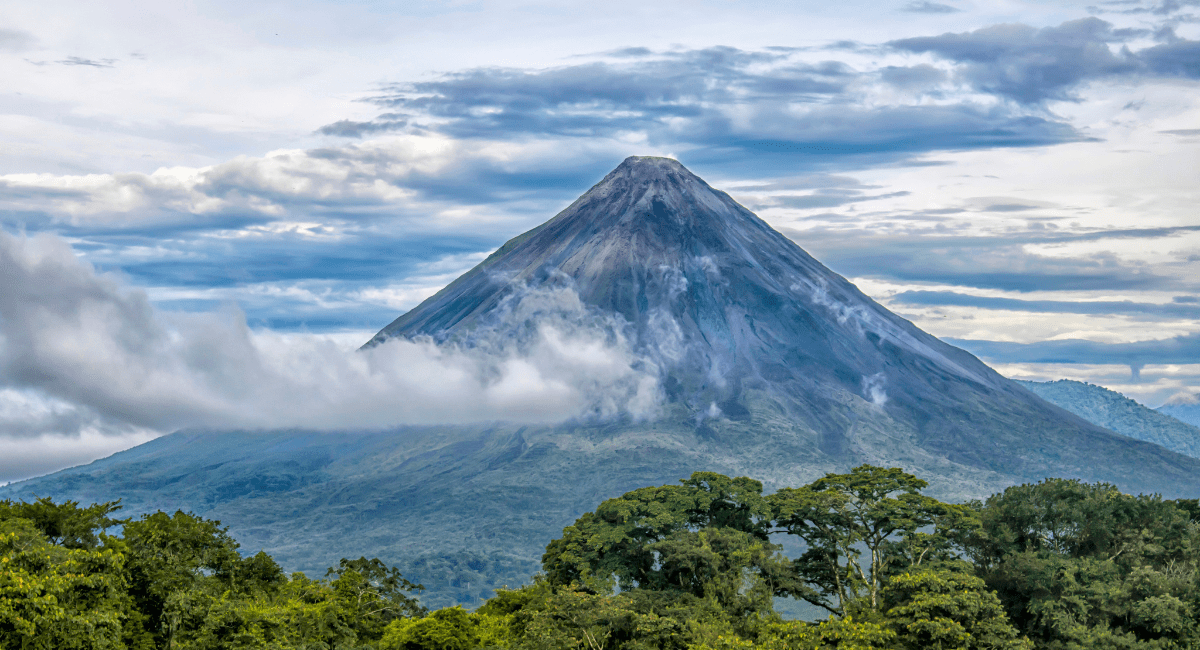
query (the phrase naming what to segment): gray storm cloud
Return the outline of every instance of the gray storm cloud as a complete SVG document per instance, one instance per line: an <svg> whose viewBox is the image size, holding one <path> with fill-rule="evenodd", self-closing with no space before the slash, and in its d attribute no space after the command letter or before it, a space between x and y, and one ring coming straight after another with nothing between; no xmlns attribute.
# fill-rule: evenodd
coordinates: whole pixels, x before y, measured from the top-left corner
<svg viewBox="0 0 1200 650"><path fill-rule="evenodd" d="M659 403L658 367L633 352L623 324L582 304L570 286L516 292L502 311L506 322L526 323L517 329L484 326L468 341L446 344L398 339L357 353L331 336L253 332L235 308L200 315L156 311L144 292L124 286L118 278L102 275L77 258L65 240L48 235L26 238L0 233L0 380L12 408L0 409L0 438L26 438L116 426L124 431L165 431L185 427L347 429L382 428L396 425L490 421L549 422L574 418L641 417L650 415ZM20 408L20 400L40 400L38 409Z"/></svg>

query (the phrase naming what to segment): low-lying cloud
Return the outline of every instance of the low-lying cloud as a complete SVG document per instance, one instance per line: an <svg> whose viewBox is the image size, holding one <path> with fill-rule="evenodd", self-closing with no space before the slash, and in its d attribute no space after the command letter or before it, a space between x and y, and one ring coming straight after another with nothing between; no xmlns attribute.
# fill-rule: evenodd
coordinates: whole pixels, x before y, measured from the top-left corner
<svg viewBox="0 0 1200 650"><path fill-rule="evenodd" d="M643 417L651 414L659 401L658 368L633 352L622 323L584 306L570 285L515 292L503 308L514 321L528 324L516 332L483 324L468 341L438 345L429 340L395 340L357 352L330 336L283 334L250 330L237 308L202 314L161 313L150 304L144 292L124 286L116 277L101 275L79 260L64 240L48 235L26 238L0 233L0 381L14 416L7 418L0 402L0 441L79 435L104 429L125 435L190 427L263 429L296 428L323 430L379 429L396 425L493 421L549 422L575 418ZM39 409L29 408L29 400L42 400Z"/></svg>
<svg viewBox="0 0 1200 650"><path fill-rule="evenodd" d="M1120 343L1107 343L1077 339L1068 339L1023 343L945 338L947 342L967 350L989 362L1008 363L1079 364L1116 364L1129 366L1136 377L1146 365L1181 365L1200 364L1200 334L1190 334L1165 339Z"/></svg>
<svg viewBox="0 0 1200 650"><path fill-rule="evenodd" d="M1001 297L981 296L948 291L930 291L916 290L898 293L890 299L898 304L926 306L959 306L983 309L1041 313L1065 313L1094 315L1115 314L1156 317L1200 319L1200 306L1191 301L1189 296L1183 296L1171 303L1141 303L1130 301L1081 301L1025 300Z"/></svg>

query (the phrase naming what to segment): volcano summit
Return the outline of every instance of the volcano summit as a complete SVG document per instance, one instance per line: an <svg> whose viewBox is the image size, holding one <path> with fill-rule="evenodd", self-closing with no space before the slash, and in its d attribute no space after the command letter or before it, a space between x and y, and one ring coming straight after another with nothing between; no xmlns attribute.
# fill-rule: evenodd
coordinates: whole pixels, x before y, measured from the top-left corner
<svg viewBox="0 0 1200 650"><path fill-rule="evenodd" d="M637 350L660 368L667 401L696 418L698 436L736 446L749 441L719 435L724 420L760 427L765 420L786 421L788 448L800 454L786 461L807 466L866 462L903 465L941 474L962 472L968 482L998 480L1064 475L1117 481L1129 489L1163 489L1170 485L1144 471L1145 463L1165 462L1172 478L1185 484L1200 484L1192 465L1150 447L1128 448L1128 443L1045 402L1001 376L968 353L944 343L879 305L725 194L712 188L673 159L632 156L555 218L513 240L430 299L384 328L368 345L398 336L470 343L473 331L482 325L490 332L503 322L504 304L530 288L556 283L574 288L583 303L625 322ZM749 466L744 471L762 477L762 469Z"/></svg>
<svg viewBox="0 0 1200 650"><path fill-rule="evenodd" d="M635 380L576 418L561 423L406 426L374 432L179 432L94 463L3 488L2 497L50 496L86 501L120 499L133 511L182 508L224 521L247 549L266 548L290 569L320 571L343 556L379 556L430 588L428 603L471 602L499 584L518 584L535 569L544 543L601 500L640 486L669 483L700 469L759 478L772 490L864 463L901 467L930 481L932 495L950 499L983 496L1011 484L1054 476L1113 482L1123 489L1193 497L1200 495L1200 461L1094 426L1009 381L966 352L942 342L882 307L739 204L671 159L633 157L551 220L510 241L473 269L382 330L363 347L386 346L391 338L424 339L468 350L535 336L556 304L545 296L568 297L577 318L593 324L628 353Z"/></svg>

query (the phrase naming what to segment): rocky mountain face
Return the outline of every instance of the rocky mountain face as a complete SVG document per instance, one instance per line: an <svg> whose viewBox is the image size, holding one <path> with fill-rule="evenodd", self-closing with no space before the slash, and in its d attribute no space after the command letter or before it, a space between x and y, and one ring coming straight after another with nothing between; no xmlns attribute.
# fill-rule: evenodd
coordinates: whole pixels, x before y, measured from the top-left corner
<svg viewBox="0 0 1200 650"><path fill-rule="evenodd" d="M751 422L769 413L787 419L806 456L823 465L863 461L925 467L957 466L973 473L1039 478L1050 474L1095 476L1094 456L1119 453L1153 456L1171 466L1180 461L1150 447L1125 450L1126 442L1033 396L972 356L924 332L879 305L742 206L671 159L635 157L627 160L555 218L516 238L434 296L383 329L368 345L375 345L396 336L467 342L481 329L492 333L508 312L501 307L531 287L566 284L574 289L583 303L626 322L635 347L661 369L667 401L695 415L701 435L716 421ZM1108 465L1104 474L1133 488L1149 487L1137 465L1118 468ZM1180 465L1171 471L1182 480L1191 471Z"/></svg>
<svg viewBox="0 0 1200 650"><path fill-rule="evenodd" d="M931 481L931 495L953 499L985 496L1010 484L1055 476L1110 481L1129 491L1158 491L1168 496L1200 496L1200 461L1096 426L1005 379L968 353L944 343L880 306L737 203L671 159L631 157L552 220L512 240L471 271L379 332L367 345L384 345L392 337L423 338L468 349L536 331L546 294L571 297L586 317L604 324L606 335L625 341L642 373L656 379L657 400L648 405L601 410L563 423L523 426L512 424L406 427L370 432L180 432L86 466L0 488L0 497L50 496L88 501L122 498L131 512L181 508L222 520L251 553L264 547L292 569L318 573L342 556L379 556L428 586L427 603L476 602L497 585L522 583L536 567L544 545L582 512L635 487L669 483L700 469L756 477L773 490L865 463L903 467Z"/></svg>
<svg viewBox="0 0 1200 650"><path fill-rule="evenodd" d="M1047 382L1016 381L1021 385L1042 398L1075 414L1096 425L1135 439L1147 441L1194 458L1200 458L1200 429L1158 410L1151 409L1119 393L1106 388L1088 383L1064 379Z"/></svg>

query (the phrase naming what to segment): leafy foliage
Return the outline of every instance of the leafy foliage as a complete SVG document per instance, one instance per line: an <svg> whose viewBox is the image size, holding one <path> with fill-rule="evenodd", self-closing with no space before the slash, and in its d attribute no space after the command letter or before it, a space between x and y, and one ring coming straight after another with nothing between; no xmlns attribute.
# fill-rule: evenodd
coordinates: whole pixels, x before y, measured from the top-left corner
<svg viewBox="0 0 1200 650"><path fill-rule="evenodd" d="M804 540L808 549L792 565L797 576L815 588L797 595L840 616L857 609L879 610L879 593L888 576L901 569L956 557L955 549L965 534L977 525L972 512L965 507L942 503L919 493L928 483L897 468L887 469L863 465L846 474L830 474L802 488L784 488L769 497L778 526Z"/></svg>
<svg viewBox="0 0 1200 650"><path fill-rule="evenodd" d="M397 569L385 565L379 560L362 558L355 560L341 559L338 567L330 568L326 576L337 576L330 585L338 596L349 605L349 612L357 628L369 630L370 637L376 638L381 635L384 627L396 619L423 615L427 611L407 592L423 590L423 586L405 580Z"/></svg>
<svg viewBox="0 0 1200 650"><path fill-rule="evenodd" d="M679 485L639 489L603 503L594 512L585 514L548 545L542 563L551 586L569 586L602 595L615 588L675 591L714 600L737 615L769 609L772 596L784 596L803 586L793 580L785 559L769 541L771 511L759 481L699 472Z"/></svg>
<svg viewBox="0 0 1200 650"><path fill-rule="evenodd" d="M123 578L123 556L111 549L66 548L53 544L27 519L0 520L0 647L44 650L84 648L121 648L121 633Z"/></svg>
<svg viewBox="0 0 1200 650"><path fill-rule="evenodd" d="M1190 515L1190 503L1176 504L1154 496L1130 496L1105 483L1087 484L1075 480L1049 479L1037 484L1011 487L980 506L982 527L971 546L978 574L996 591L1014 623L1039 646L1051 648L1096 647L1188 647L1200 642L1196 623L1200 552L1200 531Z"/></svg>
<svg viewBox="0 0 1200 650"><path fill-rule="evenodd" d="M7 500L0 501L0 520L25 519L43 534L51 544L73 549L96 548L100 543L99 533L122 522L107 516L120 509L120 500L94 504L81 508L78 501L67 501L57 504L47 497L41 497L30 503Z"/></svg>
<svg viewBox="0 0 1200 650"><path fill-rule="evenodd" d="M156 649L274 648L278 650L328 648L367 648L379 641L388 622L426 611L407 592L421 588L377 560L343 560L329 572L333 580L312 580L300 573L287 577L271 557L263 552L244 558L221 523L183 512L150 514L135 521L109 518L119 505L114 502L81 508L74 501L57 504L41 498L33 504L0 503L0 648L51 650L81 648ZM102 531L121 524L123 536L110 536Z"/></svg>
<svg viewBox="0 0 1200 650"><path fill-rule="evenodd" d="M967 572L948 569L924 569L898 574L889 580L882 593L888 624L896 633L899 647L915 650L931 648L972 650L976 649L1023 650L1030 647L1028 640L1019 638L1017 632L1010 624L998 598L986 586L982 580Z"/></svg>
<svg viewBox="0 0 1200 650"><path fill-rule="evenodd" d="M1055 479L1011 488L980 503L950 505L920 494L925 482L898 469L864 466L764 497L758 481L700 472L677 485L643 488L604 502L547 544L543 571L527 587L500 590L474 613L458 607L427 611L417 597L422 588L376 558L343 559L320 580L297 573L289 576L265 553L244 556L221 523L181 512L114 520L119 502L82 507L73 502L0 503L0 649L82 649L471 650L477 648L545 649L816 650L1187 648L1200 647L1200 529L1198 501L1124 495L1110 485ZM772 608L772 598L785 594L825 606L831 616L821 622L785 621ZM769 538L774 532L796 535L806 544L801 556L789 560Z"/></svg>

